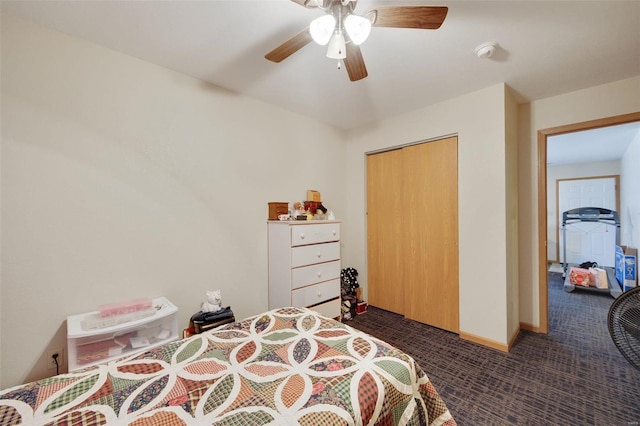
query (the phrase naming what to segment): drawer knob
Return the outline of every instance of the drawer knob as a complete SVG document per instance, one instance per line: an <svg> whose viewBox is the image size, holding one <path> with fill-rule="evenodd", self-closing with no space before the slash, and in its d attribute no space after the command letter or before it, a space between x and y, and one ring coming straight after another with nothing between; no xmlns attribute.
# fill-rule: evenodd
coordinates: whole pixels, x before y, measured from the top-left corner
<svg viewBox="0 0 640 426"><path fill-rule="evenodd" d="M317 252L317 257L320 258L321 258L322 255L321 252Z"/></svg>
<svg viewBox="0 0 640 426"><path fill-rule="evenodd" d="M305 237L304 233L301 233L300 236L301 239L304 239Z"/></svg>
<svg viewBox="0 0 640 426"><path fill-rule="evenodd" d="M332 233L334 236L337 234L336 230L333 230Z"/></svg>
<svg viewBox="0 0 640 426"><path fill-rule="evenodd" d="M317 293L318 298L322 297L322 293L320 292Z"/></svg>
<svg viewBox="0 0 640 426"><path fill-rule="evenodd" d="M319 278L323 275L322 274L319 270L317 273L317 277Z"/></svg>

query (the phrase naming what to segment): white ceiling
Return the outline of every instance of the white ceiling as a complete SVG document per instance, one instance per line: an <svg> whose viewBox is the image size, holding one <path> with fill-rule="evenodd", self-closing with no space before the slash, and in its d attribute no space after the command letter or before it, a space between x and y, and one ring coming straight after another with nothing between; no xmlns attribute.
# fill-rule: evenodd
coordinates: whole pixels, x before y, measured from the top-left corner
<svg viewBox="0 0 640 426"><path fill-rule="evenodd" d="M1 0L0 10L132 56L163 66L228 89L347 130L503 82L513 88L519 102L526 102L630 77L640 74L640 1L436 1L400 1L360 0L355 11L361 14L380 5L428 5L447 6L450 12L439 30L374 28L370 38L360 47L370 76L358 82L350 82L344 69L338 71L335 61L325 57L325 48L311 43L279 64L267 61L263 55L307 26L322 11L305 8L289 0L129 1L17 1ZM550 165L618 159L631 141L640 134L640 123L550 137L547 156ZM479 59L474 52L475 47L489 41L498 42L498 50L491 59Z"/></svg>
<svg viewBox="0 0 640 426"><path fill-rule="evenodd" d="M2 12L24 18L147 61L152 62L225 88L308 116L343 129L349 129L373 123L378 120L504 82L513 88L519 102L530 101L626 78L640 74L640 1L462 1L360 0L355 11L361 13L380 5L447 5L450 12L439 30L374 28L370 38L360 47L370 76L358 82L350 82L344 69L336 70L336 62L325 57L324 48L311 43L279 64L267 61L263 55L302 29L323 12L307 9L289 0L175 1L2 1L0 6ZM474 47L490 40L499 43L499 49L491 59L480 59L474 53Z"/></svg>
<svg viewBox="0 0 640 426"><path fill-rule="evenodd" d="M619 160L623 155L634 138L640 140L640 121L619 125L552 136L547 139L547 164L552 166L599 161Z"/></svg>

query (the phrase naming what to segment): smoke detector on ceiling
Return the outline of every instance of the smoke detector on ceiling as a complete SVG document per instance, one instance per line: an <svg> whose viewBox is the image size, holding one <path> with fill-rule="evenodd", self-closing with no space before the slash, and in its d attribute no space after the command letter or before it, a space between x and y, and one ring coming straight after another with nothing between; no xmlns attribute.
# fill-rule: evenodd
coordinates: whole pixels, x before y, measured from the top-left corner
<svg viewBox="0 0 640 426"><path fill-rule="evenodd" d="M475 52L478 57L481 58L490 58L495 52L497 48L497 43L493 42L488 42L480 45L475 48Z"/></svg>

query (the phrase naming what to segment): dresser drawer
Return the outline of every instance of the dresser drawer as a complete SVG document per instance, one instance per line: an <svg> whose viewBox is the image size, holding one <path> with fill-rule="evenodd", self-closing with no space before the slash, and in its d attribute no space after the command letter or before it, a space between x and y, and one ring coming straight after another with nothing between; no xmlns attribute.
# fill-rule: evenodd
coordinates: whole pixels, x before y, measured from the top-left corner
<svg viewBox="0 0 640 426"><path fill-rule="evenodd" d="M292 288L294 289L317 283L334 279L340 278L340 260L308 266L292 269Z"/></svg>
<svg viewBox="0 0 640 426"><path fill-rule="evenodd" d="M339 241L334 243L318 244L314 245L295 247L291 249L291 266L294 268L307 265L311 265L330 261L340 259L340 245Z"/></svg>
<svg viewBox="0 0 640 426"><path fill-rule="evenodd" d="M291 245L292 247L311 244L315 244L340 240L340 223L320 223L322 224L305 225L291 226Z"/></svg>
<svg viewBox="0 0 640 426"><path fill-rule="evenodd" d="M305 307L317 304L340 296L340 279L335 279L335 280L324 282L317 284L293 290L291 298L293 306Z"/></svg>
<svg viewBox="0 0 640 426"><path fill-rule="evenodd" d="M340 317L341 313L341 298L336 298L332 300L309 308L314 311L323 316L330 318L336 318Z"/></svg>

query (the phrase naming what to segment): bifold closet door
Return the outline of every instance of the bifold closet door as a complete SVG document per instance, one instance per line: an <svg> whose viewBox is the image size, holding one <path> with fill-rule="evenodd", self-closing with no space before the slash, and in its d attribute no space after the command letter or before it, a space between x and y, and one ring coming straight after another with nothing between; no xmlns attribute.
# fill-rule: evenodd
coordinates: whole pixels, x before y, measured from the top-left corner
<svg viewBox="0 0 640 426"><path fill-rule="evenodd" d="M453 137L403 148L403 164L402 171L404 187L404 204L406 208L403 217L401 232L404 236L403 255L403 271L405 295L405 305L404 314L408 318L456 333L459 333L459 268L458 245L458 182L457 159L457 138Z"/></svg>
<svg viewBox="0 0 640 426"><path fill-rule="evenodd" d="M403 156L402 149L367 155L367 214L368 304L399 314L404 314L403 265L403 251L402 247L404 242L401 229L406 206L403 202L402 183L403 176L400 172L402 168Z"/></svg>
<svg viewBox="0 0 640 426"><path fill-rule="evenodd" d="M402 314L409 318L453 332L459 332L458 211L457 138L453 137L367 156L367 203L368 303L379 308Z"/></svg>

